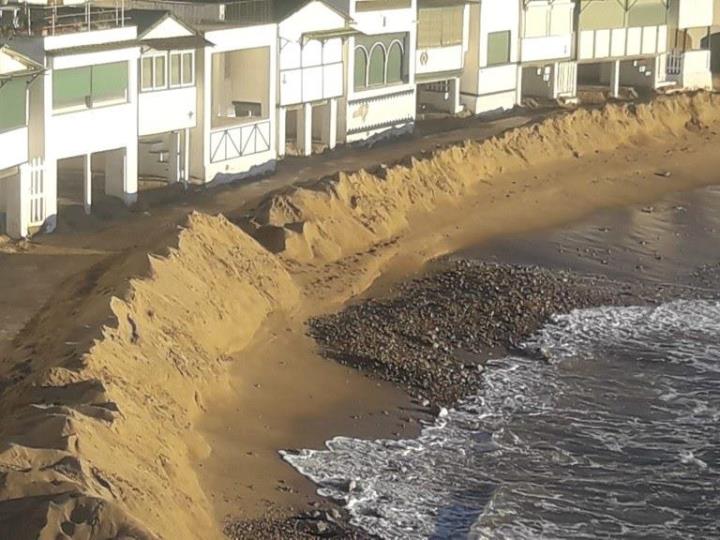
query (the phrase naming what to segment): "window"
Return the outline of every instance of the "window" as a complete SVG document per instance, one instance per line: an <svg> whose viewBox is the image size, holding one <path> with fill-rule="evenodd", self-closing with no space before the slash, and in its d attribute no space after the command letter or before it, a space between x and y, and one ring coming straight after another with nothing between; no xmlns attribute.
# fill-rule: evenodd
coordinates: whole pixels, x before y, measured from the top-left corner
<svg viewBox="0 0 720 540"><path fill-rule="evenodd" d="M511 44L511 31L502 31L498 32L488 33L487 65L490 66L506 64L510 62Z"/></svg>
<svg viewBox="0 0 720 540"><path fill-rule="evenodd" d="M386 79L387 83L397 83L403 81L403 51L400 43L394 42L391 46L387 56Z"/></svg>
<svg viewBox="0 0 720 540"><path fill-rule="evenodd" d="M408 34L385 34L376 36L360 36L356 38L354 80L354 88L358 90L390 84L398 84L406 80L405 75L406 64L405 53L405 40Z"/></svg>
<svg viewBox="0 0 720 540"><path fill-rule="evenodd" d="M385 73L386 63L385 49L382 44L378 43L371 50L368 68L368 86L372 86L383 85L385 81Z"/></svg>
<svg viewBox="0 0 720 540"><path fill-rule="evenodd" d="M462 43L463 24L463 6L452 6L454 7L430 8L419 9L418 17L418 29L417 42L419 48L423 48L442 47L456 45Z"/></svg>
<svg viewBox="0 0 720 540"><path fill-rule="evenodd" d="M142 58L141 80L141 86L142 90L155 90L167 88L167 71L166 67L167 59L166 53L157 55L147 56Z"/></svg>
<svg viewBox="0 0 720 540"><path fill-rule="evenodd" d="M367 54L365 50L361 45L355 48L354 63L354 85L355 89L365 88L367 85Z"/></svg>
<svg viewBox="0 0 720 540"><path fill-rule="evenodd" d="M21 127L26 124L26 110L27 84L25 79L11 79L3 84L0 88L0 132L7 131Z"/></svg>
<svg viewBox="0 0 720 540"><path fill-rule="evenodd" d="M662 0L638 0L629 7L628 18L628 26L632 27L653 26L665 24L667 19L667 8Z"/></svg>
<svg viewBox="0 0 720 540"><path fill-rule="evenodd" d="M104 102L113 102L127 99L128 93L128 62L117 62L113 63L58 70L53 71L53 109L82 108L90 108Z"/></svg>
<svg viewBox="0 0 720 540"><path fill-rule="evenodd" d="M170 87L190 86L194 84L194 51L184 51L182 52L170 52Z"/></svg>

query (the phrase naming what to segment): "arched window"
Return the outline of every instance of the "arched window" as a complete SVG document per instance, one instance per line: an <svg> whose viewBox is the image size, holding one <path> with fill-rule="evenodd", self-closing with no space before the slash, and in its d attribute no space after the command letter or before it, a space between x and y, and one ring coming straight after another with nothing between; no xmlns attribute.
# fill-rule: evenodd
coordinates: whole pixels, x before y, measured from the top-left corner
<svg viewBox="0 0 720 540"><path fill-rule="evenodd" d="M360 46L355 48L354 63L354 85L355 89L365 88L367 85L367 53L364 47Z"/></svg>
<svg viewBox="0 0 720 540"><path fill-rule="evenodd" d="M370 54L368 73L368 86L384 85L385 81L385 74L386 58L384 46L377 42L373 47Z"/></svg>
<svg viewBox="0 0 720 540"><path fill-rule="evenodd" d="M401 44L396 41L391 44L388 54L387 59L386 80L388 84L401 82L403 79L403 50Z"/></svg>

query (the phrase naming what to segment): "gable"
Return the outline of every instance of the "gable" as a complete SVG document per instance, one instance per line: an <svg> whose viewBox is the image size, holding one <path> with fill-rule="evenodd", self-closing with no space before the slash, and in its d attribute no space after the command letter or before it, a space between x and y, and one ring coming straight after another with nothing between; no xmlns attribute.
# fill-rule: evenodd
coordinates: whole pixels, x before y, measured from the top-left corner
<svg viewBox="0 0 720 540"><path fill-rule="evenodd" d="M160 39L174 37L178 37L193 36L194 34L188 27L171 17L166 17L155 25L148 29L141 37L141 39Z"/></svg>
<svg viewBox="0 0 720 540"><path fill-rule="evenodd" d="M279 24L279 31L281 36L287 39L298 39L303 33L327 30L333 30L346 27L348 24L348 19L333 8L320 1L312 1L290 15Z"/></svg>

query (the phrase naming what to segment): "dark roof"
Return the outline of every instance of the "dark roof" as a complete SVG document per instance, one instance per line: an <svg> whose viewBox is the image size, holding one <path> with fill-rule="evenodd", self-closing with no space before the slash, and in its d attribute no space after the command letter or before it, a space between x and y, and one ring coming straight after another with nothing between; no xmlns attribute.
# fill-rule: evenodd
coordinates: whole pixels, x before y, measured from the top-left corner
<svg viewBox="0 0 720 540"><path fill-rule="evenodd" d="M304 7L308 4L314 1L318 1L348 20L350 20L349 14L342 11L332 4L324 1L325 0L274 0L273 5L273 10L274 20L279 23Z"/></svg>
<svg viewBox="0 0 720 540"><path fill-rule="evenodd" d="M125 12L137 29L138 37L161 21L169 15L169 12L165 10L137 9L132 9Z"/></svg>

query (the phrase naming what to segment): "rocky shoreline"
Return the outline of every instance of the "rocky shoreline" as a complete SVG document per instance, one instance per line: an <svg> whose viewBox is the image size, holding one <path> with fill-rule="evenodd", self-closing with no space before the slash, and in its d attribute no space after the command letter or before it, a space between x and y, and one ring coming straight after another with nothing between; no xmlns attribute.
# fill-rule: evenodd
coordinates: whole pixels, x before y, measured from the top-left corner
<svg viewBox="0 0 720 540"><path fill-rule="evenodd" d="M602 305L621 305L654 302L667 297L665 287L616 282L599 276L588 276L536 267L524 267L464 260L446 260L426 276L404 283L389 297L369 300L350 306L342 312L309 321L309 332L319 343L324 356L401 386L424 406L447 407L477 389L482 377L482 364L491 356L501 356L514 350L556 314Z"/></svg>
<svg viewBox="0 0 720 540"><path fill-rule="evenodd" d="M621 305L659 303L678 293L663 285L618 282L599 276L589 276L543 268L447 259L435 263L433 270L421 277L401 284L388 296L365 300L349 306L341 312L308 321L308 332L318 343L325 357L365 372L369 376L394 382L416 398L419 409L434 413L476 390L481 382L484 361L514 351L554 315L601 305ZM349 524L349 516L345 510L330 501L312 510L288 517L272 517L251 521L234 521L227 524L224 532L232 540L263 538L280 539L335 538L362 539L373 538Z"/></svg>

